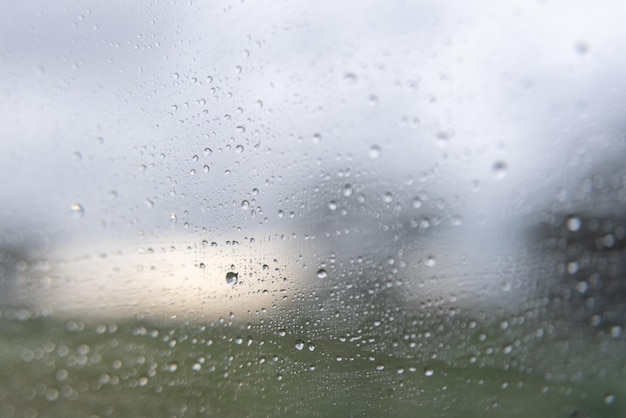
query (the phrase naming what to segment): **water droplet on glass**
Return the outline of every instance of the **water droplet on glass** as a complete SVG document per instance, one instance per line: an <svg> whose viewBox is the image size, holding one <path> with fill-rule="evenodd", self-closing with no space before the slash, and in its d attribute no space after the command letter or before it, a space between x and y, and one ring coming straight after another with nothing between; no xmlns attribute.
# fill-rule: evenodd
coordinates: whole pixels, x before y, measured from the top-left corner
<svg viewBox="0 0 626 418"><path fill-rule="evenodd" d="M74 217L78 219L82 218L84 215L84 209L81 204L75 203L71 205L71 210Z"/></svg>
<svg viewBox="0 0 626 418"><path fill-rule="evenodd" d="M237 284L238 282L238 273L232 272L228 272L226 275L226 283L231 286L233 286Z"/></svg>
<svg viewBox="0 0 626 418"><path fill-rule="evenodd" d="M503 179L506 177L508 168L506 162L502 161L496 161L493 165L493 171L496 179L499 180Z"/></svg>
<svg viewBox="0 0 626 418"><path fill-rule="evenodd" d="M385 192L383 195L383 201L386 203L391 203L393 200L393 194L390 192Z"/></svg>
<svg viewBox="0 0 626 418"><path fill-rule="evenodd" d="M342 193L345 197L348 197L352 195L353 190L351 185L349 184L347 184L343 186Z"/></svg>
<svg viewBox="0 0 626 418"><path fill-rule="evenodd" d="M334 201L330 201L328 205L328 208L333 211L337 209L338 206L336 201L332 200Z"/></svg>
<svg viewBox="0 0 626 418"><path fill-rule="evenodd" d="M412 207L416 209L420 208L422 205L422 200L418 197L417 197L413 199L412 203Z"/></svg>
<svg viewBox="0 0 626 418"><path fill-rule="evenodd" d="M576 216L573 216L568 219L567 220L566 225L568 230L572 232L574 232L579 231L582 225L582 222L580 218Z"/></svg>
<svg viewBox="0 0 626 418"><path fill-rule="evenodd" d="M427 267L434 267L436 265L436 261L434 257L430 256L429 256L426 261L425 263Z"/></svg>
<svg viewBox="0 0 626 418"><path fill-rule="evenodd" d="M379 362L376 366L376 370L379 371L385 370L384 369L384 364L380 363Z"/></svg>
<svg viewBox="0 0 626 418"><path fill-rule="evenodd" d="M243 200L241 203L241 209L246 210L250 209L249 208L249 202L247 200Z"/></svg>
<svg viewBox="0 0 626 418"><path fill-rule="evenodd" d="M382 149L377 145L372 145L369 150L369 157L373 159L379 158L380 157L382 153Z"/></svg>
<svg viewBox="0 0 626 418"><path fill-rule="evenodd" d="M241 126L237 126L236 130L238 131L236 132L243 133L246 131L245 127Z"/></svg>
<svg viewBox="0 0 626 418"><path fill-rule="evenodd" d="M316 144L317 144L321 142L322 138L321 134L317 133L315 133L314 135L313 133L312 142Z"/></svg>
<svg viewBox="0 0 626 418"><path fill-rule="evenodd" d="M618 325L611 327L610 331L611 337L616 339L620 337L622 334L622 327Z"/></svg>
<svg viewBox="0 0 626 418"><path fill-rule="evenodd" d="M323 269L319 269L317 273L317 277L320 279L324 279L328 277L328 275L327 271Z"/></svg>
<svg viewBox="0 0 626 418"><path fill-rule="evenodd" d="M208 174L210 171L210 167L208 165L204 165L203 167L203 171Z"/></svg>
<svg viewBox="0 0 626 418"><path fill-rule="evenodd" d="M296 350L301 351L305 348L304 347L305 344L303 340L296 340L295 345Z"/></svg>
<svg viewBox="0 0 626 418"><path fill-rule="evenodd" d="M613 404L615 400L615 396L611 394L607 394L604 398L604 403L608 405Z"/></svg>
<svg viewBox="0 0 626 418"><path fill-rule="evenodd" d="M353 85L357 83L358 81L358 77L356 74L349 72L344 75L344 81L348 84Z"/></svg>
<svg viewBox="0 0 626 418"><path fill-rule="evenodd" d="M241 145L237 145L235 149L236 153L240 154L241 153L244 151L244 147Z"/></svg>
<svg viewBox="0 0 626 418"><path fill-rule="evenodd" d="M308 345L308 350L312 352L313 351L315 350L315 344L311 342L309 342Z"/></svg>
<svg viewBox="0 0 626 418"><path fill-rule="evenodd" d="M446 147L448 144L453 135L449 132L443 131L439 131L436 135L436 144L440 147Z"/></svg>
<svg viewBox="0 0 626 418"><path fill-rule="evenodd" d="M575 48L576 52L582 55L586 54L588 52L589 48L588 44L586 42L582 41L575 43Z"/></svg>
<svg viewBox="0 0 626 418"><path fill-rule="evenodd" d="M428 367L427 366L424 370L424 374L426 377L430 377L434 375L434 370L432 368Z"/></svg>

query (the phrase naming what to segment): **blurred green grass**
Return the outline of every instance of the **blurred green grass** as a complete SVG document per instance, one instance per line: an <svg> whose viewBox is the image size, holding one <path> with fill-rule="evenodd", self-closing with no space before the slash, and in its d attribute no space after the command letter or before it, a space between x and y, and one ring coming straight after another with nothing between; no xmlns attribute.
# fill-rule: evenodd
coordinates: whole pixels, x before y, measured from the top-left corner
<svg viewBox="0 0 626 418"><path fill-rule="evenodd" d="M548 341L546 348L537 347L538 356L553 352L547 362L556 367L523 364L534 356L489 352L501 343L494 337L487 343L478 339L462 344L454 340L455 332L431 336L432 346L414 343L421 338L389 328L365 331L355 338L307 328L294 321L290 327L278 328L278 322L267 321L257 324L223 321L201 324L136 321L117 323L85 323L75 319L47 317L20 319L5 316L0 322L0 417L102 417L107 416L164 417L211 416L219 417L276 416L321 417L325 416L524 417L626 417L623 350L620 341L602 341L600 345L587 343L589 364L583 364L578 357L560 358L567 369L559 376L559 341ZM476 328L471 335L486 335L488 330ZM298 339L304 343L301 350L295 347Z"/></svg>

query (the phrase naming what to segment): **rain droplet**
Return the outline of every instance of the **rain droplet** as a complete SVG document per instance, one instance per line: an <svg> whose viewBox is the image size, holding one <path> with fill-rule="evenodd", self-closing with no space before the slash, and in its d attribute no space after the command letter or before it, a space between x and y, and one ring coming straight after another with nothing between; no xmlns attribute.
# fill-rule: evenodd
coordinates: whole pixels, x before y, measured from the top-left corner
<svg viewBox="0 0 626 418"><path fill-rule="evenodd" d="M226 275L226 283L231 286L233 286L237 284L238 282L238 273L232 272L228 272Z"/></svg>
<svg viewBox="0 0 626 418"><path fill-rule="evenodd" d="M459 226L463 225L463 219L461 216L457 215L456 215L452 217L451 222L453 226Z"/></svg>
<svg viewBox="0 0 626 418"><path fill-rule="evenodd" d="M436 144L440 147L446 147L448 144L453 135L449 132L445 131L439 131L436 135Z"/></svg>
<svg viewBox="0 0 626 418"><path fill-rule="evenodd" d="M348 84L353 85L357 83L358 81L358 77L356 74L349 72L344 75L344 81Z"/></svg>
<svg viewBox="0 0 626 418"><path fill-rule="evenodd" d="M375 159L380 157L382 153L382 149L377 145L372 145L369 150L369 154L370 158Z"/></svg>
<svg viewBox="0 0 626 418"><path fill-rule="evenodd" d="M425 263L427 267L434 267L436 265L436 261L434 257L430 256L429 256L426 261Z"/></svg>
<svg viewBox="0 0 626 418"><path fill-rule="evenodd" d="M576 216L572 216L567 220L566 225L568 230L572 232L574 232L579 231L582 225L581 219L580 218Z"/></svg>
<svg viewBox="0 0 626 418"><path fill-rule="evenodd" d="M315 344L311 342L309 342L308 345L308 350L312 352L313 351L315 350Z"/></svg>
<svg viewBox="0 0 626 418"><path fill-rule="evenodd" d="M342 193L345 197L348 197L352 195L353 190L351 185L349 184L347 184L343 186Z"/></svg>
<svg viewBox="0 0 626 418"><path fill-rule="evenodd" d="M315 133L314 135L313 133L312 142L316 144L317 144L321 142L322 138L321 134L317 133Z"/></svg>
<svg viewBox="0 0 626 418"><path fill-rule="evenodd" d="M376 366L376 370L379 371L385 370L384 369L384 364L380 363L379 362Z"/></svg>
<svg viewBox="0 0 626 418"><path fill-rule="evenodd" d="M330 201L328 205L329 209L333 211L337 209L338 206L336 201L332 200L333 201Z"/></svg>
<svg viewBox="0 0 626 418"><path fill-rule="evenodd" d="M240 154L241 153L244 151L244 147L241 145L237 145L235 149L236 153Z"/></svg>
<svg viewBox="0 0 626 418"><path fill-rule="evenodd" d="M576 52L582 55L583 55L587 53L589 49L589 45L585 42L584 41L580 41L575 44L575 48Z"/></svg>
<svg viewBox="0 0 626 418"><path fill-rule="evenodd" d="M249 208L249 202L247 200L243 200L241 203L241 209L246 210L250 209Z"/></svg>
<svg viewBox="0 0 626 418"><path fill-rule="evenodd" d="M78 219L82 218L84 215L84 210L83 206L77 203L75 203L71 205L71 210L74 217Z"/></svg>
<svg viewBox="0 0 626 418"><path fill-rule="evenodd" d="M434 375L434 370L432 368L428 367L427 366L424 370L424 374L426 377L430 377Z"/></svg>
<svg viewBox="0 0 626 418"><path fill-rule="evenodd" d="M422 205L422 200L418 197L417 197L413 199L412 203L412 207L416 209L420 208Z"/></svg>
<svg viewBox="0 0 626 418"><path fill-rule="evenodd" d="M317 277L320 279L324 279L328 277L328 275L327 271L323 269L319 269L317 273Z"/></svg>
<svg viewBox="0 0 626 418"><path fill-rule="evenodd" d="M304 341L299 339L300 340L296 340L295 345L296 350L301 351L304 349L304 345L305 345Z"/></svg>
<svg viewBox="0 0 626 418"><path fill-rule="evenodd" d="M506 177L508 168L506 162L502 161L496 161L493 165L493 171L496 179L499 180L503 179Z"/></svg>
<svg viewBox="0 0 626 418"><path fill-rule="evenodd" d="M386 203L391 203L393 200L393 194L390 192L385 192L383 195L383 201Z"/></svg>

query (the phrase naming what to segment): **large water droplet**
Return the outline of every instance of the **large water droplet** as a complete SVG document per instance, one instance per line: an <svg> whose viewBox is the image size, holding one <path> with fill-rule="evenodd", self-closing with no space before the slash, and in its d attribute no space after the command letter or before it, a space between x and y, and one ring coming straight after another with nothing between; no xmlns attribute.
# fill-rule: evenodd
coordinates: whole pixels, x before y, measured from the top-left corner
<svg viewBox="0 0 626 418"><path fill-rule="evenodd" d="M78 219L83 217L84 215L84 210L83 206L77 203L75 203L71 205L71 209L73 216L74 217Z"/></svg>
<svg viewBox="0 0 626 418"><path fill-rule="evenodd" d="M434 375L434 370L432 368L428 367L427 366L424 370L424 374L426 377L430 377Z"/></svg>
<svg viewBox="0 0 626 418"><path fill-rule="evenodd" d="M375 159L381 156L382 152L382 149L377 145L372 145L369 150L369 154L370 158Z"/></svg>
<svg viewBox="0 0 626 418"><path fill-rule="evenodd" d="M496 179L499 180L503 179L506 177L508 169L506 162L502 161L496 161L493 166L493 171Z"/></svg>
<svg viewBox="0 0 626 418"><path fill-rule="evenodd" d="M301 351L305 348L304 347L305 344L303 340L298 339L297 341L296 339L295 346L296 350Z"/></svg>
<svg viewBox="0 0 626 418"><path fill-rule="evenodd" d="M317 277L320 279L324 279L328 277L328 274L326 270L324 269L319 269L317 273Z"/></svg>
<svg viewBox="0 0 626 418"><path fill-rule="evenodd" d="M226 283L231 286L233 286L237 284L238 282L238 273L232 272L228 272L226 275Z"/></svg>
<svg viewBox="0 0 626 418"><path fill-rule="evenodd" d="M569 231L574 232L579 231L582 225L582 222L580 218L576 216L572 216L567 220L566 225Z"/></svg>

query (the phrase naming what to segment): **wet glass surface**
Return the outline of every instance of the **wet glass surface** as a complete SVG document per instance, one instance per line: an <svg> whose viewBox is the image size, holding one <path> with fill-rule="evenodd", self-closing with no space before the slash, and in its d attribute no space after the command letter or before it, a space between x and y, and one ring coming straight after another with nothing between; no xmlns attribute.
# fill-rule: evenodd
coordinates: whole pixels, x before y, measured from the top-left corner
<svg viewBox="0 0 626 418"><path fill-rule="evenodd" d="M621 113L625 101L625 6L614 0L599 6L590 2L327 2L63 2L55 4L32 1L0 5L0 237L0 417L133 416L295 416L560 417L610 417L626 415L624 324L626 319L626 142Z"/></svg>

